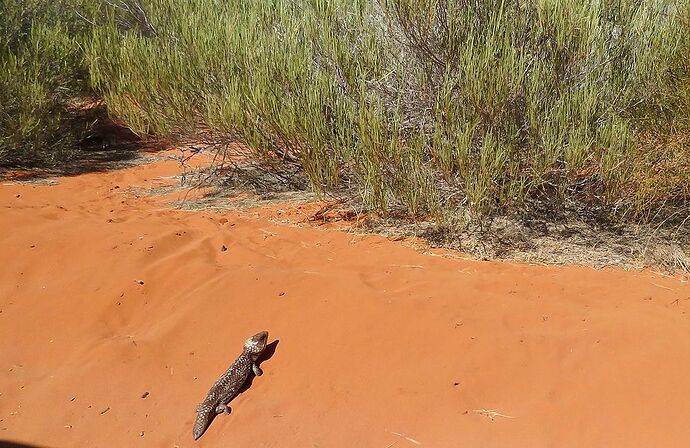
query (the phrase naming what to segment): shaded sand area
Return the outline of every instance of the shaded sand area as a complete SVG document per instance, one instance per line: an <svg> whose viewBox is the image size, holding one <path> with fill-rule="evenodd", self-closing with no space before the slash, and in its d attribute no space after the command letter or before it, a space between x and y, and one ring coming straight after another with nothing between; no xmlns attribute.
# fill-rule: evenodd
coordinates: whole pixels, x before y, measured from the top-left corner
<svg viewBox="0 0 690 448"><path fill-rule="evenodd" d="M0 184L0 440L50 447L381 447L690 447L690 285L686 278L611 269L600 271L582 267L547 267L463 260L423 254L402 243L330 229L276 224L264 218L261 211L181 211L169 209L161 198L133 195L129 187L155 188L157 176L174 175L180 168L171 160L121 170L60 179L58 185ZM219 416L199 442L192 442L193 410L212 384L240 352L243 339L265 328L279 342L272 357L261 364L265 373L232 403L233 414Z"/></svg>

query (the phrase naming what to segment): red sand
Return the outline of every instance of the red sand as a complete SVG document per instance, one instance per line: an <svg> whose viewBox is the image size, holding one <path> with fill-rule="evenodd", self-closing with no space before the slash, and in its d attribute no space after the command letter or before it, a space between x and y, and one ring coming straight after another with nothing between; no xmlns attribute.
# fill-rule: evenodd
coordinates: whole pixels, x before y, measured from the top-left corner
<svg viewBox="0 0 690 448"><path fill-rule="evenodd" d="M168 209L158 198L132 196L126 189L133 185L151 187L155 176L173 174L178 167L171 161L123 170L61 179L58 186L0 184L0 360L0 440L54 447L366 447L690 447L690 283L648 272L598 271L583 267L546 267L458 260L426 255L378 236L357 236L336 230L273 224L248 212L185 212ZM266 374L254 380L252 387L232 402L233 414L219 416L198 443L191 438L195 406L238 353L245 338L265 328L279 343L273 357L261 364ZM482 409L500 413L493 420Z"/></svg>

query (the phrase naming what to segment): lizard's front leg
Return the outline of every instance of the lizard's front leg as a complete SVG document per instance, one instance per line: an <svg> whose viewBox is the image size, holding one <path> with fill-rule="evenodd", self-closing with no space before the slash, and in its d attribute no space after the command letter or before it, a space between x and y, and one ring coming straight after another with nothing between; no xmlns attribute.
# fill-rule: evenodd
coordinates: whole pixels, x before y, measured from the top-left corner
<svg viewBox="0 0 690 448"><path fill-rule="evenodd" d="M252 370L256 376L261 376L263 373L262 369L255 363L253 363L252 366Z"/></svg>

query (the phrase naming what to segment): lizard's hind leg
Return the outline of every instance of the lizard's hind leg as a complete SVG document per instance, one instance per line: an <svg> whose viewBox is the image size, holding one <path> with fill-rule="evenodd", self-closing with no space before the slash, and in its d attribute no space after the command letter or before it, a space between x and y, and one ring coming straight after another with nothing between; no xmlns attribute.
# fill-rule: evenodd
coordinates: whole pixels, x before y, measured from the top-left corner
<svg viewBox="0 0 690 448"><path fill-rule="evenodd" d="M220 403L215 409L215 412L218 414L224 413L226 414L230 414L231 412L231 408L228 404L224 404Z"/></svg>
<svg viewBox="0 0 690 448"><path fill-rule="evenodd" d="M231 406L230 408L229 403L232 399L234 394L230 394L225 398L220 401L215 409L218 414L222 413L229 414L231 413Z"/></svg>

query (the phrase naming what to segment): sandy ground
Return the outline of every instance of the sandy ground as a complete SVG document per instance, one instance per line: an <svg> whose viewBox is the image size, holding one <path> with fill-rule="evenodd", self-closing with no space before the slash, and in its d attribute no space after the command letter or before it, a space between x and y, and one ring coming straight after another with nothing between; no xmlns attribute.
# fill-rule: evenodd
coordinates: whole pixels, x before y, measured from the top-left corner
<svg viewBox="0 0 690 448"><path fill-rule="evenodd" d="M686 278L611 269L600 271L582 267L547 267L471 261L422 254L401 242L326 229L273 224L258 211L186 212L169 209L160 198L133 195L129 187L156 187L156 177L176 173L175 162L160 162L122 170L60 179L59 185L0 184L0 440L50 447L377 447L690 447L690 284ZM232 403L233 414L219 416L198 443L191 436L195 407L216 379L240 352L243 339L261 330L270 331L270 341L278 340L274 355L261 364L266 373Z"/></svg>

